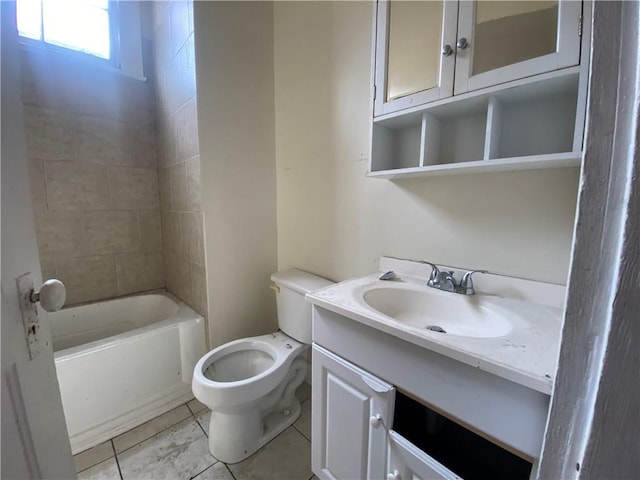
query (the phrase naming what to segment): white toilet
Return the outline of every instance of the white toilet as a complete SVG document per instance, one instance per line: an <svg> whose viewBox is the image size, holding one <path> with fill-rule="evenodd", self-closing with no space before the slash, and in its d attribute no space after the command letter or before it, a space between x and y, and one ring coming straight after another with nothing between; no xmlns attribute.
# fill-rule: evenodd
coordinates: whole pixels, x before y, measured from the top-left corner
<svg viewBox="0 0 640 480"><path fill-rule="evenodd" d="M272 274L271 279L276 285L279 332L232 341L212 350L201 358L195 366L191 388L196 398L211 409L211 418L209 426L209 448L213 456L226 463L236 463L248 457L294 422L300 414L300 404L295 395L295 391L305 378L307 367L303 355L311 341L311 306L304 299L305 294L334 283L320 277L299 270L292 269Z"/></svg>

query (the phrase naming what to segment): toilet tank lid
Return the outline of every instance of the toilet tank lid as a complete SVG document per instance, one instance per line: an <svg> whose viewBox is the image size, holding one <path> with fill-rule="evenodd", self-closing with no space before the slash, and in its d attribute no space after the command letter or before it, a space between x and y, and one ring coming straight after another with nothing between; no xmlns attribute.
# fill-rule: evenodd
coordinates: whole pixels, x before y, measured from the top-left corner
<svg viewBox="0 0 640 480"><path fill-rule="evenodd" d="M296 269L288 269L272 274L271 279L277 286L285 287L297 292L304 294L309 293L333 284L334 282L312 274Z"/></svg>

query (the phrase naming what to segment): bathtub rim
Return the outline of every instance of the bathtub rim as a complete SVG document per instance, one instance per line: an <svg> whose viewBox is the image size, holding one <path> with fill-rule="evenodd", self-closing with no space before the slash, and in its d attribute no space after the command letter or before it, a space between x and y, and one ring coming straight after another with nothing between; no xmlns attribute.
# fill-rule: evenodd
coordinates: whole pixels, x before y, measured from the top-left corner
<svg viewBox="0 0 640 480"><path fill-rule="evenodd" d="M89 354L92 352L112 347L119 342L137 338L153 330L163 330L179 324L201 319L204 323L204 316L200 315L191 307L165 289L160 290L148 291L125 296L95 302L91 302L69 306L68 309L118 301L118 300L151 295L159 295L164 296L171 300L178 305L178 311L172 316L166 319L120 333L82 344L53 352L55 362L76 358ZM55 345L55 340L52 340Z"/></svg>

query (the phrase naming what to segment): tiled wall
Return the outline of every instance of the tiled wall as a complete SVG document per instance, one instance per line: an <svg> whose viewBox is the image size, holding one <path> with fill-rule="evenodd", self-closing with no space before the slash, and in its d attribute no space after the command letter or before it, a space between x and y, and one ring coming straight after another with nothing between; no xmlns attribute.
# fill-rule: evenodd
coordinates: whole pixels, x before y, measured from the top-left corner
<svg viewBox="0 0 640 480"><path fill-rule="evenodd" d="M160 202L164 240L164 260L167 288L203 315L207 315L207 297L203 232L203 216L201 206L201 189L196 94L193 25L193 1L153 2L154 46L154 56L158 129Z"/></svg>
<svg viewBox="0 0 640 480"><path fill-rule="evenodd" d="M151 83L127 78L115 71L96 68L76 59L58 54L24 49L21 54L23 98L31 191L43 278L60 278L67 287L67 304L91 301L164 287L161 222L156 151L154 90Z"/></svg>

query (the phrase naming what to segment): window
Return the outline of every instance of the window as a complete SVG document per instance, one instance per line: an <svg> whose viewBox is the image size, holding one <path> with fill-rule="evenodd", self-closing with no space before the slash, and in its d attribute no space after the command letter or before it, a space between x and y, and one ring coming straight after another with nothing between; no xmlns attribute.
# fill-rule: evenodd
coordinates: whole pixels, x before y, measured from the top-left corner
<svg viewBox="0 0 640 480"><path fill-rule="evenodd" d="M18 31L21 36L36 41L82 52L108 60L113 58L111 39L111 29L109 0L17 0L17 21Z"/></svg>

